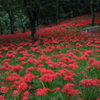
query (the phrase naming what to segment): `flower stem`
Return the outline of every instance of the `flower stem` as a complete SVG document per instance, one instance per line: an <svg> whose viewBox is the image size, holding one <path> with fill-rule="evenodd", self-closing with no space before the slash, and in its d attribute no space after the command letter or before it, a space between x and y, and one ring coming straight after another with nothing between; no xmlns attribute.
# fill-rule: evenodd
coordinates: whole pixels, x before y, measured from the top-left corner
<svg viewBox="0 0 100 100"><path fill-rule="evenodd" d="M62 100L64 100L62 95L61 92L58 91Z"/></svg>
<svg viewBox="0 0 100 100"><path fill-rule="evenodd" d="M43 82L41 82L44 88L45 88L45 86Z"/></svg>

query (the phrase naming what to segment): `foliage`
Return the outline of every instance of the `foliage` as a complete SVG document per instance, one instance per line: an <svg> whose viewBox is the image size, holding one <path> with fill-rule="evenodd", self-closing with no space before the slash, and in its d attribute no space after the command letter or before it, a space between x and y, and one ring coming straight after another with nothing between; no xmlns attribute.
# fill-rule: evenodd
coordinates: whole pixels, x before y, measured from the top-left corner
<svg viewBox="0 0 100 100"><path fill-rule="evenodd" d="M41 0L43 1L37 0L31 0L24 2L26 0L0 0L0 19L2 20L2 24L1 26L2 32L0 32L0 34L9 33L11 32L11 28L12 26L12 31L20 31L25 30L26 32L29 28L30 30L30 23L27 14L26 8L30 9L31 11L32 17L33 15L34 7L37 13L36 26L40 26L44 24L46 25L50 23L54 23L57 22L62 19L65 19L78 16L81 15L91 13L90 4L90 0L59 0ZM28 5L26 6L23 4L27 2ZM97 11L100 11L100 7L98 7ZM10 19L9 14L11 15L11 17ZM100 3L100 1L99 3L98 6ZM9 12L11 13L7 13Z"/></svg>

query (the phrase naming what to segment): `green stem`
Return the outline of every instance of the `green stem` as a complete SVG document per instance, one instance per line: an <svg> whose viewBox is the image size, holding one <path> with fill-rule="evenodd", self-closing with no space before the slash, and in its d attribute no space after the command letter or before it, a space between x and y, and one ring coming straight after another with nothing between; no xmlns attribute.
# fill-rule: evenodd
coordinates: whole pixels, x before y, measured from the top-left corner
<svg viewBox="0 0 100 100"><path fill-rule="evenodd" d="M13 99L16 100L16 97Z"/></svg>
<svg viewBox="0 0 100 100"><path fill-rule="evenodd" d="M91 100L91 96L92 96L95 89L94 87L93 89L88 100Z"/></svg>
<svg viewBox="0 0 100 100"><path fill-rule="evenodd" d="M44 88L45 88L45 86L43 82L41 82Z"/></svg>
<svg viewBox="0 0 100 100"><path fill-rule="evenodd" d="M64 100L62 95L60 91L58 91L62 100Z"/></svg>

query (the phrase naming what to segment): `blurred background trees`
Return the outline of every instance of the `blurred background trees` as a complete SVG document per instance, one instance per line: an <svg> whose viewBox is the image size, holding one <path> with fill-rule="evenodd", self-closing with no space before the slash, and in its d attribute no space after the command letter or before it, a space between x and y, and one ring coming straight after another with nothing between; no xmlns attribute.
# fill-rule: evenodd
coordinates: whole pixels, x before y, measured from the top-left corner
<svg viewBox="0 0 100 100"><path fill-rule="evenodd" d="M18 31L21 32L29 31L29 29L32 33L32 37L36 37L35 35L36 31L36 27L39 26L43 25L47 25L51 23L57 23L59 20L64 19L72 18L78 16L85 14L92 14L93 18L94 21L95 17L95 13L99 11L100 11L100 4L99 0L0 0L0 34L5 34L9 33L13 34ZM92 24L93 26L93 21ZM93 5L94 4L96 5Z"/></svg>

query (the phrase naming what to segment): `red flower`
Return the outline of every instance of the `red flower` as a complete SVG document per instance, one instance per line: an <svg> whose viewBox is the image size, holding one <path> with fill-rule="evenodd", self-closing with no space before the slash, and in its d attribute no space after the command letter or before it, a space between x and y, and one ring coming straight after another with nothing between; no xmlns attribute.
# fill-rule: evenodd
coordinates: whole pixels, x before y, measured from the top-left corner
<svg viewBox="0 0 100 100"><path fill-rule="evenodd" d="M53 92L60 91L60 89L61 88L57 87L52 90Z"/></svg>
<svg viewBox="0 0 100 100"><path fill-rule="evenodd" d="M45 55L42 55L37 59L46 60L47 62L48 58L51 58Z"/></svg>
<svg viewBox="0 0 100 100"><path fill-rule="evenodd" d="M74 79L72 75L64 75L64 79L63 77L64 80L69 80L74 81Z"/></svg>
<svg viewBox="0 0 100 100"><path fill-rule="evenodd" d="M77 98L77 100L84 100L81 98Z"/></svg>
<svg viewBox="0 0 100 100"><path fill-rule="evenodd" d="M27 83L20 83L17 87L17 88L19 91L23 91L27 90L28 86Z"/></svg>
<svg viewBox="0 0 100 100"><path fill-rule="evenodd" d="M95 86L96 87L100 86L100 80L96 79L86 79L82 80L79 84L82 84L86 87Z"/></svg>
<svg viewBox="0 0 100 100"><path fill-rule="evenodd" d="M26 90L23 94L23 95L28 96L30 93L27 91Z"/></svg>
<svg viewBox="0 0 100 100"><path fill-rule="evenodd" d="M3 85L0 89L1 92L3 93L7 93L8 91L8 87L4 86Z"/></svg>
<svg viewBox="0 0 100 100"><path fill-rule="evenodd" d="M27 82L32 82L30 81L36 77L31 73L27 73L24 77L24 81Z"/></svg>
<svg viewBox="0 0 100 100"><path fill-rule="evenodd" d="M39 96L47 95L47 92L51 89L47 88L38 88L36 91L35 95L41 95Z"/></svg>
<svg viewBox="0 0 100 100"><path fill-rule="evenodd" d="M18 72L22 69L24 69L23 66L19 65L14 65L16 66L10 65L9 66L10 68Z"/></svg>
<svg viewBox="0 0 100 100"><path fill-rule="evenodd" d="M67 95L68 97L73 95L74 94L78 95L79 93L80 95L80 91L78 90L72 90L74 89L70 90L67 92Z"/></svg>
<svg viewBox="0 0 100 100"><path fill-rule="evenodd" d="M63 92L67 92L71 90L75 85L72 83L68 83L64 85L62 91Z"/></svg>
<svg viewBox="0 0 100 100"><path fill-rule="evenodd" d="M23 96L21 100L29 100L29 97L27 96Z"/></svg>
<svg viewBox="0 0 100 100"><path fill-rule="evenodd" d="M19 94L18 90L14 90L13 93L13 97L17 97L18 93Z"/></svg>
<svg viewBox="0 0 100 100"><path fill-rule="evenodd" d="M21 60L25 60L26 58L26 56L22 56L24 57L18 57L17 59L21 61Z"/></svg>
<svg viewBox="0 0 100 100"><path fill-rule="evenodd" d="M100 100L100 98L98 98L95 100Z"/></svg>
<svg viewBox="0 0 100 100"><path fill-rule="evenodd" d="M45 73L47 74L43 74L41 78L40 76L40 80L44 82L52 82L55 78L56 80L56 75L52 73L53 74L49 73Z"/></svg>
<svg viewBox="0 0 100 100"><path fill-rule="evenodd" d="M4 96L0 95L0 100L5 100Z"/></svg>

